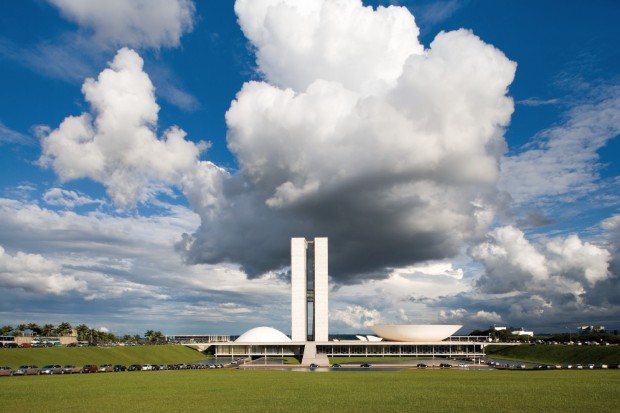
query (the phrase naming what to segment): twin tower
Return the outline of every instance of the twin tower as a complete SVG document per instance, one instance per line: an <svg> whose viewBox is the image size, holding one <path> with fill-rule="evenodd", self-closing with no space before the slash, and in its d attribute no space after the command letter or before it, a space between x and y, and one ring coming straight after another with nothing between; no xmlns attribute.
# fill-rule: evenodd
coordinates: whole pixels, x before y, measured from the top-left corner
<svg viewBox="0 0 620 413"><path fill-rule="evenodd" d="M314 240L307 240L303 238L291 238L291 286L292 290L291 309L291 339L296 342L315 341L328 341L328 238L314 238ZM309 324L309 315L311 315L311 324ZM312 325L312 330L307 329Z"/></svg>

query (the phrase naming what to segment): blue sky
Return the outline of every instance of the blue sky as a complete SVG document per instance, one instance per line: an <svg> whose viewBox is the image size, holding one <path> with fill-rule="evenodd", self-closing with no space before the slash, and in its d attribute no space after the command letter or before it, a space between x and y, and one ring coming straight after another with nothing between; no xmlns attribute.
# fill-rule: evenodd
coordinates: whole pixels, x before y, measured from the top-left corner
<svg viewBox="0 0 620 413"><path fill-rule="evenodd" d="M290 333L289 241L292 236L330 237L330 332L365 332L367 323L463 323L462 333L496 324L547 332L572 330L583 324L601 324L619 330L620 290L620 196L619 163L620 97L617 17L620 6L612 1L575 2L493 1L340 1L240 0L235 2L143 1L32 0L3 2L0 6L0 249L0 325L28 322L86 324L121 334L141 334L149 328L174 333L239 334L253 326L268 325Z"/></svg>

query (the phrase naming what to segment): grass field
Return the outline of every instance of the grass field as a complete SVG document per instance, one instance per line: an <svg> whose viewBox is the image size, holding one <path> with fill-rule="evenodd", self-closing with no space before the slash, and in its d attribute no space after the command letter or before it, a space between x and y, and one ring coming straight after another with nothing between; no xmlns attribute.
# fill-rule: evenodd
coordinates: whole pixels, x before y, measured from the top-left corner
<svg viewBox="0 0 620 413"><path fill-rule="evenodd" d="M531 345L509 346L494 345L488 346L485 350L487 357L501 358L511 360L527 361L545 364L586 364L590 363L595 364L601 364L616 365L620 364L620 346L582 346L550 345Z"/></svg>
<svg viewBox="0 0 620 413"><path fill-rule="evenodd" d="M508 412L518 411L535 412L607 412L616 411L620 398L620 370L548 371L502 371L410 370L387 372L345 372L247 371L230 369L154 372L132 372L85 375L39 376L0 378L0 398L5 411L24 411L119 412L307 412Z"/></svg>
<svg viewBox="0 0 620 413"><path fill-rule="evenodd" d="M33 364L40 367L47 364L58 364L62 365L71 364L79 366L87 364L94 364L98 365L106 363L127 365L135 363L140 364L164 364L189 363L207 358L204 354L185 346L164 345L166 346L130 346L108 347L64 347L54 348L0 349L0 365L10 366L14 368L26 364Z"/></svg>

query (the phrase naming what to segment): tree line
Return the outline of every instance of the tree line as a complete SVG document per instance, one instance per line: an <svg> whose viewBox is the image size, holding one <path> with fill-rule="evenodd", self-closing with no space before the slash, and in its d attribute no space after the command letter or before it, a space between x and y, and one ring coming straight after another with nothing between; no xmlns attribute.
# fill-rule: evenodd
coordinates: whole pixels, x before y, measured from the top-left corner
<svg viewBox="0 0 620 413"><path fill-rule="evenodd" d="M73 328L77 333L77 340L81 342L96 343L113 343L117 342L134 343L140 343L144 342L153 343L162 343L166 341L165 336L159 331L151 330L147 330L142 338L139 334L118 336L112 333L99 330L90 327L84 324L80 324L74 327L69 322L64 322L56 326L49 324L45 324L41 326L35 323L20 324L15 327L9 325L0 327L0 335L24 336L25 332L30 331L33 336L50 337L71 335Z"/></svg>

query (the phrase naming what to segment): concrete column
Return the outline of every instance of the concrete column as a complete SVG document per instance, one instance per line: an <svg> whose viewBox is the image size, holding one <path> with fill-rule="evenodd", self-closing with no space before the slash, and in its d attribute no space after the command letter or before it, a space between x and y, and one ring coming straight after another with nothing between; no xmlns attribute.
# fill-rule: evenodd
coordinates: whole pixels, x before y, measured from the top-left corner
<svg viewBox="0 0 620 413"><path fill-rule="evenodd" d="M307 286L307 268L306 249L307 247L305 238L292 238L291 241L291 340L305 342L307 338L308 327L307 322L308 318L307 313L307 300L306 296Z"/></svg>
<svg viewBox="0 0 620 413"><path fill-rule="evenodd" d="M314 245L314 311L314 337L315 341L328 341L328 238L314 238Z"/></svg>

